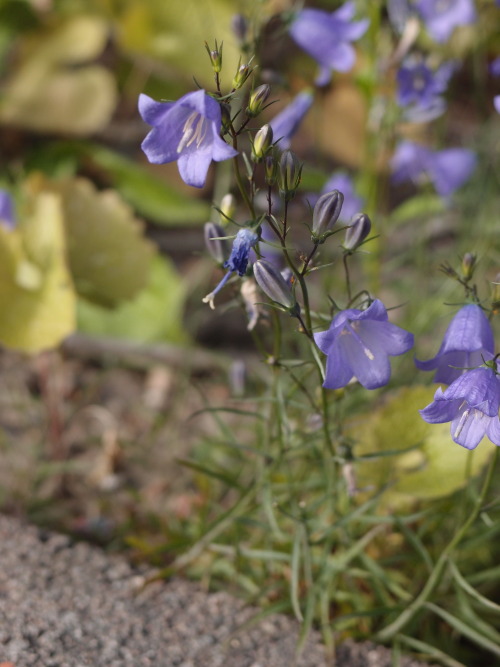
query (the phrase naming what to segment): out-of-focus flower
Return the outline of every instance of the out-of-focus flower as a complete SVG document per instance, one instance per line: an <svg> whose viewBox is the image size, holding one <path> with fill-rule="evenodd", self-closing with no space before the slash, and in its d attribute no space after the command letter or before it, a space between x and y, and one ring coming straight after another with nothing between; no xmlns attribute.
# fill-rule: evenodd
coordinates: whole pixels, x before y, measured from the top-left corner
<svg viewBox="0 0 500 667"><path fill-rule="evenodd" d="M205 183L208 169L212 160L219 161L225 160L237 155L237 151L231 147L220 137L221 123L221 109L219 103L202 90L186 94L176 102L157 102L142 93L139 98L139 110L142 117L153 128L142 143L142 148L151 163L162 164L177 161L181 177L189 186L202 187Z"/></svg>
<svg viewBox="0 0 500 667"><path fill-rule="evenodd" d="M287 107L286 107L270 121L269 125L271 126L276 145L283 150L289 148L292 136L294 135L303 119L309 110L313 102L313 95L312 91L308 89L300 92Z"/></svg>
<svg viewBox="0 0 500 667"><path fill-rule="evenodd" d="M490 73L495 77L500 77L500 57L497 57L491 62L490 67Z"/></svg>
<svg viewBox="0 0 500 667"><path fill-rule="evenodd" d="M354 375L366 389L374 389L384 386L389 380L391 371L389 357L403 354L413 346L414 338L412 334L389 322L386 309L380 300L375 299L367 310L347 309L337 314L333 319L329 329L314 334L314 339L319 349L327 355L326 375L323 387L337 389L346 386Z"/></svg>
<svg viewBox="0 0 500 667"><path fill-rule="evenodd" d="M494 100L493 100L496 111L500 114L500 95L498 95L494 97Z"/></svg>
<svg viewBox="0 0 500 667"><path fill-rule="evenodd" d="M259 241L259 235L247 227L239 230L234 240L229 258L224 263L223 267L229 269L216 288L203 299L203 303L208 303L213 310L214 306L214 300L215 296L225 285L233 273L237 273L240 277L244 276L247 269L250 251L253 246Z"/></svg>
<svg viewBox="0 0 500 667"><path fill-rule="evenodd" d="M290 27L290 34L296 43L319 63L321 67L321 71L317 81L318 85L324 85L330 81L332 70L344 72L349 71L355 63L356 53L351 43L361 37L365 32L369 24L367 19L354 22L355 8L354 2L345 2L341 8L331 13L316 9L304 9L297 14Z"/></svg>
<svg viewBox="0 0 500 667"><path fill-rule="evenodd" d="M416 366L421 370L428 371L437 369L434 381L440 383L450 384L464 373L466 369L473 368L480 365L485 361L492 359L494 355L494 338L490 324L481 307L476 304L467 304L461 308L452 320L445 333L442 343L436 356L428 361L420 361L415 359Z"/></svg>
<svg viewBox="0 0 500 667"><path fill-rule="evenodd" d="M409 180L417 182L426 177L432 182L439 195L444 198L448 198L469 179L476 165L476 157L473 151L467 149L455 148L436 151L430 149L408 141L404 141L399 144L391 161L392 180L397 183Z"/></svg>
<svg viewBox="0 0 500 667"><path fill-rule="evenodd" d="M456 27L469 24L474 23L476 19L476 12L473 0L418 0L416 4L416 8L426 26L427 30L435 41L442 43L447 41Z"/></svg>
<svg viewBox="0 0 500 667"><path fill-rule="evenodd" d="M15 220L12 200L11 196L8 192L4 190L0 190L0 224L8 229L12 229L16 226Z"/></svg>
<svg viewBox="0 0 500 667"><path fill-rule="evenodd" d="M433 71L421 58L411 57L405 60L398 71L397 76L398 89L397 94L397 101L400 106L406 108L406 116L411 120L430 120L437 117L445 111L445 102L441 95L445 92L450 78L454 70L454 64L450 62L445 63Z"/></svg>
<svg viewBox="0 0 500 667"><path fill-rule="evenodd" d="M355 191L353 182L350 176L345 172L337 172L330 178L322 189L322 194L333 190L337 190L342 193L344 198L342 208L339 217L339 221L343 223L348 223L354 215L362 210L364 205L364 201L362 197L358 196Z"/></svg>
<svg viewBox="0 0 500 667"><path fill-rule="evenodd" d="M430 405L420 411L422 418L429 423L440 423L451 422L451 436L454 442L468 449L474 449L485 435L495 444L500 446L500 423L498 415L500 404L500 383L496 374L492 368L481 367L466 372L454 381L444 392L438 388L433 401Z"/></svg>

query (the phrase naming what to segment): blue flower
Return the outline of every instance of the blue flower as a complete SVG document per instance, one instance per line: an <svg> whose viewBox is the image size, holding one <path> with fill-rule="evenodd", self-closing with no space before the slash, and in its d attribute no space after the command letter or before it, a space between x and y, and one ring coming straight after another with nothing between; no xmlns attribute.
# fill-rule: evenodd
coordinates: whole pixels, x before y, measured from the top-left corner
<svg viewBox="0 0 500 667"><path fill-rule="evenodd" d="M447 149L439 151L434 151L409 141L403 141L398 146L391 162L392 180L397 183L409 180L416 182L426 177L432 182L439 195L444 198L448 198L468 180L476 165L476 156L471 150L458 148Z"/></svg>
<svg viewBox="0 0 500 667"><path fill-rule="evenodd" d="M494 354L494 338L490 324L481 307L476 304L468 304L461 308L452 320L445 333L443 341L437 354L434 358L427 361L420 361L415 358L415 363L418 368L425 371L437 369L434 381L440 383L450 384L464 373L464 369L478 366L484 362L493 358Z"/></svg>
<svg viewBox="0 0 500 667"><path fill-rule="evenodd" d="M500 383L496 374L492 368L481 367L469 371L460 376L443 392L441 388L438 389L431 404L420 411L422 418L429 423L440 423L451 422L451 436L454 442L468 449L474 449L485 435L495 444L500 446L500 424L498 414L500 403Z"/></svg>
<svg viewBox="0 0 500 667"><path fill-rule="evenodd" d="M219 103L202 90L186 94L176 102L157 102L142 93L139 98L139 110L143 120L153 127L142 143L142 148L151 163L162 164L177 161L180 174L184 182L195 187L202 187L205 183L208 169L212 160L221 161L234 157L238 153L220 137L221 123L221 112Z"/></svg>
<svg viewBox="0 0 500 667"><path fill-rule="evenodd" d="M445 92L450 78L454 70L454 64L450 62L445 63L434 71L420 58L412 57L406 59L398 71L397 76L398 89L397 94L397 102L402 107L407 107L405 115L409 120L420 122L428 121L437 117L445 111L445 103L441 95Z"/></svg>
<svg viewBox="0 0 500 667"><path fill-rule="evenodd" d="M15 220L12 199L9 193L4 190L0 190L0 224L10 230L15 227Z"/></svg>
<svg viewBox="0 0 500 667"><path fill-rule="evenodd" d="M355 193L354 186L352 179L346 172L339 171L332 176L323 187L322 194L336 190L342 193L344 197L342 208L338 220L344 223L348 223L355 214L362 211L364 204L364 199Z"/></svg>
<svg viewBox="0 0 500 667"><path fill-rule="evenodd" d="M296 43L319 63L321 67L321 72L317 81L318 85L325 85L330 79L332 70L344 72L349 71L354 65L356 58L356 52L350 43L361 37L365 32L369 24L369 20L353 21L355 10L354 2L346 2L341 8L331 13L316 9L304 9L297 14L290 27L290 34Z"/></svg>
<svg viewBox="0 0 500 667"><path fill-rule="evenodd" d="M225 285L235 271L240 277L244 276L248 266L249 256L251 250L259 240L259 235L250 229L246 228L242 228L238 232L234 240L229 258L223 264L224 268L229 269L215 289L203 299L203 303L208 303L213 310L214 306L214 297Z"/></svg>
<svg viewBox="0 0 500 667"><path fill-rule="evenodd" d="M476 19L476 13L473 0L418 0L416 7L426 26L428 31L435 41L442 43L446 42L456 27L469 24L474 23Z"/></svg>
<svg viewBox="0 0 500 667"><path fill-rule="evenodd" d="M314 334L314 339L319 349L327 355L326 374L324 388L337 389L346 386L354 375L366 389L373 389L384 386L389 380L391 371L389 357L403 354L413 346L414 338L412 334L389 322L386 309L378 298L366 310L348 309L339 313L334 317L328 330Z"/></svg>
<svg viewBox="0 0 500 667"><path fill-rule="evenodd" d="M309 110L313 102L313 93L309 90L305 90L296 95L292 102L288 105L270 121L269 125L271 126L276 145L282 150L287 150L290 146L292 137L295 133L306 114Z"/></svg>

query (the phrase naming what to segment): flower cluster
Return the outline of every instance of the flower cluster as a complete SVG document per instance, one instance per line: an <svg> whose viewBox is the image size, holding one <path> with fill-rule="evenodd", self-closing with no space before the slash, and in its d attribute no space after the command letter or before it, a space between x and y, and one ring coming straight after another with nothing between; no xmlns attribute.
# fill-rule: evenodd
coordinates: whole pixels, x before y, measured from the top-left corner
<svg viewBox="0 0 500 667"><path fill-rule="evenodd" d="M405 117L413 121L427 121L439 116L445 111L445 103L442 96L446 89L450 78L455 68L454 64L450 62L445 63L433 70L421 57L412 56L406 59L398 70L397 77L398 88L397 101L400 106L405 108Z"/></svg>

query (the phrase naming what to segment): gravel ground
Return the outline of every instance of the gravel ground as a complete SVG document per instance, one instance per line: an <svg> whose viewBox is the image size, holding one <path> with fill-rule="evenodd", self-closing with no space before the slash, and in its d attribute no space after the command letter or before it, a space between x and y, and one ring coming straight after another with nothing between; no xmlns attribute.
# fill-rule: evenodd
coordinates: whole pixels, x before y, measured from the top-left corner
<svg viewBox="0 0 500 667"><path fill-rule="evenodd" d="M153 583L143 588L145 570L134 569L124 558L111 556L85 543L72 543L68 537L45 532L8 517L0 516L0 667L49 667L146 667L325 667L334 663L326 660L318 633L310 637L300 658L296 659L296 645L299 627L295 621L285 616L273 615L250 627L240 628L257 612L225 593L208 594L195 584L180 580ZM348 643L339 647L335 664L339 667L391 667L390 650L367 643ZM404 658L401 667L423 667L422 663Z"/></svg>

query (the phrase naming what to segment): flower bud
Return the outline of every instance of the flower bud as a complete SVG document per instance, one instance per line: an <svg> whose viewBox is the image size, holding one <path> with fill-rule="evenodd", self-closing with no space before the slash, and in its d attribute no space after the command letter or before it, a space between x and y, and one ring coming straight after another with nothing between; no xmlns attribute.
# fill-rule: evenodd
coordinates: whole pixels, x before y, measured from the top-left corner
<svg viewBox="0 0 500 667"><path fill-rule="evenodd" d="M465 253L462 259L462 264L461 266L463 279L467 282L472 278L474 271L476 263L477 258L475 254L471 253Z"/></svg>
<svg viewBox="0 0 500 667"><path fill-rule="evenodd" d="M212 51L209 46L207 42L205 42L205 47L209 56L212 66L214 73L217 74L221 72L222 66L222 54L223 46L222 42L219 47L215 39L215 47Z"/></svg>
<svg viewBox="0 0 500 667"><path fill-rule="evenodd" d="M278 169L278 161L276 157L275 151L267 154L264 159L265 179L266 184L271 187L275 185L277 179Z"/></svg>
<svg viewBox="0 0 500 667"><path fill-rule="evenodd" d="M324 235L331 230L337 221L340 215L344 199L344 195L337 190L325 194L320 197L314 207L313 214L313 222L312 227L313 235L313 241L317 242L323 240Z"/></svg>
<svg viewBox="0 0 500 667"><path fill-rule="evenodd" d="M234 14L231 20L231 27L233 32L235 36L241 44L245 42L248 30L248 22L244 15L240 14Z"/></svg>
<svg viewBox="0 0 500 667"><path fill-rule="evenodd" d="M258 285L262 290L270 299L291 311L295 311L298 307L294 295L290 286L284 279L279 271L273 264L266 260L260 259L255 262L253 266L254 276Z"/></svg>
<svg viewBox="0 0 500 667"><path fill-rule="evenodd" d="M253 144L251 157L254 162L261 162L272 145L273 137L273 131L270 125L266 124L256 133Z"/></svg>
<svg viewBox="0 0 500 667"><path fill-rule="evenodd" d="M230 105L224 102L220 103L221 114L222 134L230 133L232 125L231 118L231 112Z"/></svg>
<svg viewBox="0 0 500 667"><path fill-rule="evenodd" d="M278 181L280 196L286 200L284 201L290 201L295 195L301 180L302 165L300 163L296 155L291 150L285 150L281 156L278 174Z"/></svg>
<svg viewBox="0 0 500 667"><path fill-rule="evenodd" d="M235 197L230 193L228 193L222 197L219 208L221 216L221 224L224 225L228 223L233 217L236 210L236 201Z"/></svg>
<svg viewBox="0 0 500 667"><path fill-rule="evenodd" d="M207 222L204 226L204 237L206 248L214 260L221 265L225 262L229 254L229 245L226 239L219 238L225 236L225 232L221 226L212 222Z"/></svg>
<svg viewBox="0 0 500 667"><path fill-rule="evenodd" d="M491 307L494 314L498 314L500 311L500 273L498 273L495 278L492 284Z"/></svg>
<svg viewBox="0 0 500 667"><path fill-rule="evenodd" d="M359 213L352 217L350 224L346 232L343 248L347 251L352 252L360 246L369 234L371 230L371 221L367 214Z"/></svg>
<svg viewBox="0 0 500 667"><path fill-rule="evenodd" d="M239 64L237 72L232 82L232 86L234 90L239 90L244 84L252 72L253 71L248 64Z"/></svg>
<svg viewBox="0 0 500 667"><path fill-rule="evenodd" d="M247 116L252 117L256 117L261 111L270 94L271 89L268 84L263 84L255 89L250 95L248 105L246 111Z"/></svg>

